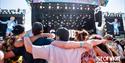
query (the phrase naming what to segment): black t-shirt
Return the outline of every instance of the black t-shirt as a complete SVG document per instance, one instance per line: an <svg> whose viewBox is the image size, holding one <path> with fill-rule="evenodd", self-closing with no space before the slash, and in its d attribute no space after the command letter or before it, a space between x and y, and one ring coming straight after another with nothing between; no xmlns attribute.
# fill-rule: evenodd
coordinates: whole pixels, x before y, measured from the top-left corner
<svg viewBox="0 0 125 63"><path fill-rule="evenodd" d="M32 54L31 54L27 52L26 51L24 46L22 47L15 48L12 50L16 56L23 56L24 62L27 63L47 63L47 61L43 59L33 59L33 58ZM40 38L33 42L34 45L40 45L38 46L45 45L49 45L53 40L52 39L44 38Z"/></svg>
<svg viewBox="0 0 125 63"><path fill-rule="evenodd" d="M29 55L26 51L24 46L22 47L15 48L12 50L16 56L23 56L24 63L32 63L33 62L32 58L33 60L32 56Z"/></svg>
<svg viewBox="0 0 125 63"><path fill-rule="evenodd" d="M39 38L33 42L33 45L41 45L39 46L43 45L47 45L52 44L50 43L54 40L53 39L45 38Z"/></svg>

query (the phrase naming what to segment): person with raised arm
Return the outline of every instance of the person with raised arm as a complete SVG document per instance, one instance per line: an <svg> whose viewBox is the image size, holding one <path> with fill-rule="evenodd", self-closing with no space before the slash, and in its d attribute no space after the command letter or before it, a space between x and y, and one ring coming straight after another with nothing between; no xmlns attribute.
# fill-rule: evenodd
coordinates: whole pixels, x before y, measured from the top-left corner
<svg viewBox="0 0 125 63"><path fill-rule="evenodd" d="M9 36L10 35L12 31L14 26L17 25L17 21L15 21L15 17L13 15L12 17L11 15L10 20L5 21L5 22L0 20L0 23L5 24L7 24L6 35L7 36Z"/></svg>
<svg viewBox="0 0 125 63"><path fill-rule="evenodd" d="M119 24L117 17L116 19L115 17L114 22L106 22L109 23L111 25L113 25L114 33L114 35L119 35L119 31L120 23Z"/></svg>

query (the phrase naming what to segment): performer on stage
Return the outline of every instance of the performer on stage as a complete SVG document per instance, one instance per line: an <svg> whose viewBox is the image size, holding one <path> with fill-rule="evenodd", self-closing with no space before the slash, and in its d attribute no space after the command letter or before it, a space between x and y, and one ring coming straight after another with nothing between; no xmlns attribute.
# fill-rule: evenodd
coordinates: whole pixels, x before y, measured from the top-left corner
<svg viewBox="0 0 125 63"><path fill-rule="evenodd" d="M111 22L107 22L111 25L113 25L114 31L114 35L119 35L119 31L120 23L119 24L117 17L116 19L115 17L114 22L109 23Z"/></svg>
<svg viewBox="0 0 125 63"><path fill-rule="evenodd" d="M12 16L11 15L10 20L6 21L1 21L0 19L0 23L5 24L7 24L6 35L7 36L9 36L9 33L10 35L12 31L14 26L17 25L17 21L13 21L16 19L14 18L16 17Z"/></svg>

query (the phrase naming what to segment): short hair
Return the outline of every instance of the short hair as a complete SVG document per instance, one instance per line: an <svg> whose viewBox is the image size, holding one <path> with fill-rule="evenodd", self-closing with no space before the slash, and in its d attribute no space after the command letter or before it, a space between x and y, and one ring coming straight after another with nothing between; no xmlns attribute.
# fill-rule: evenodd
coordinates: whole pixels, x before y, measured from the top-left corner
<svg viewBox="0 0 125 63"><path fill-rule="evenodd" d="M16 24L18 25L14 26L12 31L13 35L18 35L24 32L25 29L23 25L19 24Z"/></svg>
<svg viewBox="0 0 125 63"><path fill-rule="evenodd" d="M37 35L41 33L42 30L43 32L43 24L39 22L34 22L36 23L33 23L32 29L32 33L35 35Z"/></svg>
<svg viewBox="0 0 125 63"><path fill-rule="evenodd" d="M59 36L59 40L64 41L68 41L69 39L69 33L68 29L64 27L59 27L61 28L57 29L58 30L54 33L58 36Z"/></svg>

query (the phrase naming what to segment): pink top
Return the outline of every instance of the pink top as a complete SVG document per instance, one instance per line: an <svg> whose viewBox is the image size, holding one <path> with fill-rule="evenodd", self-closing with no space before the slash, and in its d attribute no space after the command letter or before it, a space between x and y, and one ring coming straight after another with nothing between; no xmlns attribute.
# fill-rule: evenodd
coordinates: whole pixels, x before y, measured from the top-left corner
<svg viewBox="0 0 125 63"><path fill-rule="evenodd" d="M32 52L34 59L36 59L40 58L48 60L48 63L81 63L81 56L83 52L84 54L85 50L86 49L81 48L73 49L64 49L51 45L47 45L45 46L33 46L32 48Z"/></svg>

